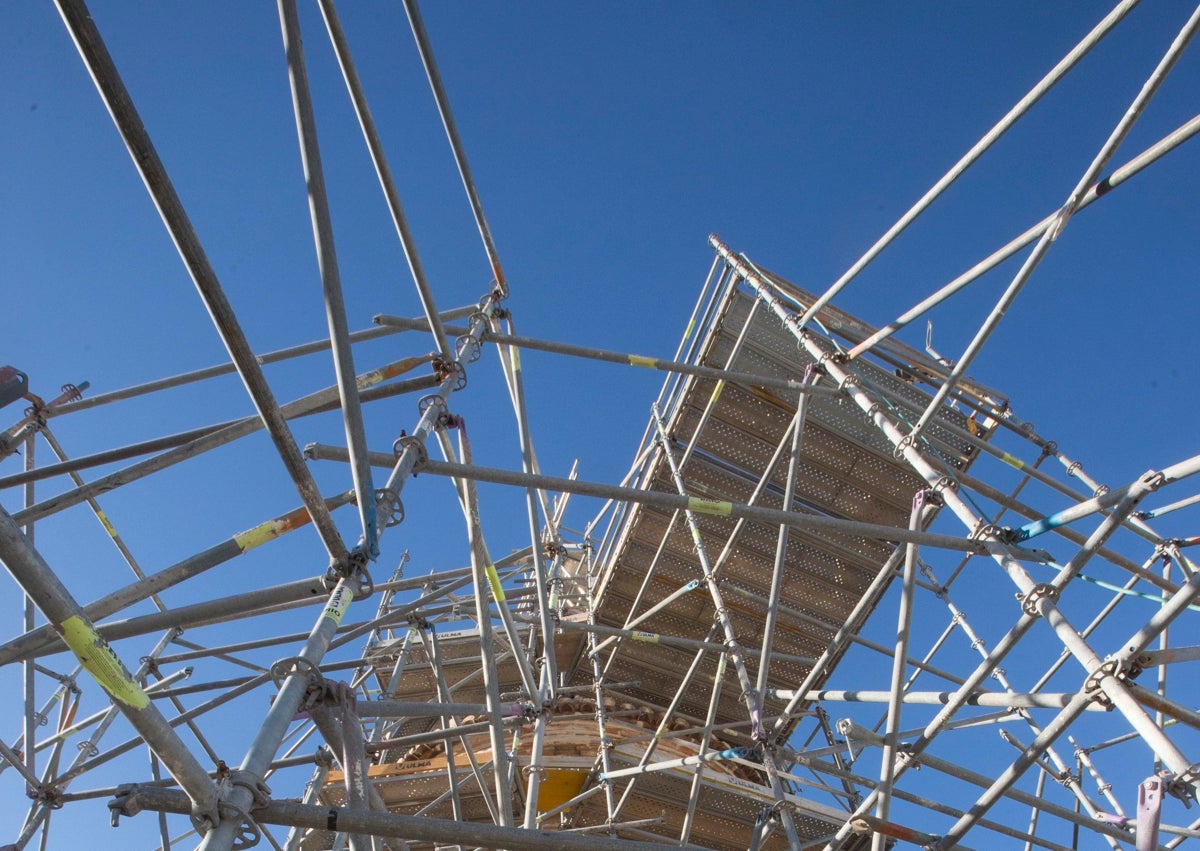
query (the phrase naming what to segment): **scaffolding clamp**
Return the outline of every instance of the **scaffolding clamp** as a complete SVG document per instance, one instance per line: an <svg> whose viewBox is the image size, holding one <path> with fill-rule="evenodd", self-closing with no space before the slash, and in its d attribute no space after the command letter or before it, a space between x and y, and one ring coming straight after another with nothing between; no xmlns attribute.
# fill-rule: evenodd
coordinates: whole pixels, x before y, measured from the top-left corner
<svg viewBox="0 0 1200 851"><path fill-rule="evenodd" d="M309 680L311 689L313 683L317 681L323 681L323 677L317 667L311 662L301 657L291 657L278 660L272 664L269 672L272 680L278 689L282 687L284 680L294 675L305 675Z"/></svg>
<svg viewBox="0 0 1200 851"><path fill-rule="evenodd" d="M353 585L352 591L355 599L362 600L369 598L374 592L373 580L367 568L368 556L365 550L361 548L356 548L342 561L330 564L324 577L326 589L332 591L339 581L345 581ZM403 520L403 510L401 505L400 515Z"/></svg>
<svg viewBox="0 0 1200 851"><path fill-rule="evenodd" d="M448 411L446 401L438 392L421 397L418 401L418 410L422 415L431 407L440 408L441 413Z"/></svg>
<svg viewBox="0 0 1200 851"><path fill-rule="evenodd" d="M1049 600L1054 603L1059 599L1060 591L1057 587L1049 583L1038 583L1026 593L1017 592L1016 597L1021 603L1022 611L1032 617L1040 617L1039 603L1043 600Z"/></svg>
<svg viewBox="0 0 1200 851"><path fill-rule="evenodd" d="M250 794L253 801L252 809L257 809L269 803L271 790L263 781L251 772L241 769L234 769L229 772L228 783L230 787L241 787L246 789Z"/></svg>
<svg viewBox="0 0 1200 851"><path fill-rule="evenodd" d="M411 449L415 454L415 461L413 467L414 474L428 461L428 451L423 441L414 435L408 435L402 432L400 437L393 442L393 455L398 460L404 452ZM423 401L431 398L439 400L444 411L445 404L441 397L436 395L432 397L424 397Z"/></svg>
<svg viewBox="0 0 1200 851"><path fill-rule="evenodd" d="M1185 807L1190 809L1192 801L1196 800L1196 784L1200 777L1200 762L1191 765L1188 769L1172 778L1164 772L1162 776L1167 779L1165 786L1165 792L1182 801Z"/></svg>
<svg viewBox="0 0 1200 851"><path fill-rule="evenodd" d="M478 360L482 354L482 350L478 341L471 334L465 334L456 337L456 348L461 352L460 359L468 363L472 363Z"/></svg>
<svg viewBox="0 0 1200 851"><path fill-rule="evenodd" d="M1111 677L1118 679L1127 679L1128 670L1119 659L1109 659L1087 677L1082 691L1091 695L1093 700L1110 710L1114 707L1112 700L1103 689L1101 684L1104 679Z"/></svg>
<svg viewBox="0 0 1200 851"><path fill-rule="evenodd" d="M455 392L464 389L467 385L466 371L462 362L458 360L450 361L436 356L431 363L439 384L452 376L457 376L454 387ZM473 337L467 337L471 342L475 342Z"/></svg>
<svg viewBox="0 0 1200 851"><path fill-rule="evenodd" d="M404 507L399 495L395 490L388 488L380 488L375 491L376 508L377 516L385 528L390 528L398 525L403 522L405 515Z"/></svg>

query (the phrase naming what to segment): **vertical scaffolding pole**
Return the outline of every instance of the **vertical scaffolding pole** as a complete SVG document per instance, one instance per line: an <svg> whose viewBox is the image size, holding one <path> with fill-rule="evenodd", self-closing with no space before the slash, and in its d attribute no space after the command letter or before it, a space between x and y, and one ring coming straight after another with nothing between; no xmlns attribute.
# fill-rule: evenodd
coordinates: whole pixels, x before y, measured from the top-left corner
<svg viewBox="0 0 1200 851"><path fill-rule="evenodd" d="M425 316L441 357L450 360L453 354L429 285L388 164L338 17L332 0L319 0L320 7L345 82L348 90L398 236L416 286Z"/></svg>
<svg viewBox="0 0 1200 851"><path fill-rule="evenodd" d="M403 0L414 36L464 187L491 266L496 285L502 298L508 295L508 286L502 270L494 240L490 231L458 131L416 0Z"/></svg>
<svg viewBox="0 0 1200 851"><path fill-rule="evenodd" d="M26 659L22 664L24 764L28 776L36 778L36 767L35 736L38 719L36 708L36 675L34 659ZM29 634L35 627L35 603L27 591L23 595L23 607L22 620L23 632ZM35 445L34 434L30 433L25 440L25 450L24 467L27 472L35 469ZM35 503L35 484L29 481L24 488L24 507L28 508ZM24 526L24 533L30 546L34 546L35 524L31 522Z"/></svg>
<svg viewBox="0 0 1200 851"><path fill-rule="evenodd" d="M95 83L166 226L284 464L313 520L332 561L341 564L349 556L345 546L251 348L190 221L83 0L56 0L61 15Z"/></svg>
<svg viewBox="0 0 1200 851"><path fill-rule="evenodd" d="M895 777L896 759L898 752L902 693L904 687L909 644L910 640L917 566L917 544L906 544L896 635L896 650L894 656L881 761L880 781L877 789L876 817L886 823L890 816L891 794ZM933 495L932 491L923 490L914 495L909 527L914 530L922 529L924 509ZM885 851L885 836L877 831L872 836L872 851Z"/></svg>
<svg viewBox="0 0 1200 851"><path fill-rule="evenodd" d="M724 631L726 651L734 666L751 722L752 737L757 741L763 737L762 718L759 699L745 663L745 653L738 641L734 627L707 554L695 515L690 509L686 509L684 515L692 536L703 577L713 602L716 618ZM667 462L678 493L683 497L687 494L681 470L676 461L668 434L657 404L652 407L652 414L663 456ZM794 849L799 847L799 840L791 810L782 806L780 812L790 846ZM772 771L769 775L778 802L783 803L780 785L777 777Z"/></svg>
<svg viewBox="0 0 1200 851"><path fill-rule="evenodd" d="M540 702L545 705L553 701L557 682L557 664L553 639L554 630L548 597L547 576L538 525L539 495L545 496L531 486L524 490L532 553L532 569L537 595L538 619L543 638L543 663ZM522 457L522 470L528 474L540 473L534 452L525 400L524 382L518 346L501 347L501 358L515 412ZM561 542L551 514L546 510L547 531L556 547ZM532 790L536 791L537 782L531 774ZM510 318L509 333L513 331Z"/></svg>
<svg viewBox="0 0 1200 851"><path fill-rule="evenodd" d="M763 631L763 641L761 649L755 689L758 708L762 714L769 674L769 666L782 592L783 576L786 561L790 527L786 524L780 524ZM808 406L808 393L802 393L798 396L796 413L791 424L791 446L782 504L785 511L792 510L796 490L801 447ZM812 385L816 374L811 366L805 373L804 383L806 387ZM759 738L766 738L766 731L759 729ZM769 481L770 467L766 474ZM754 306L761 303L756 300Z"/></svg>
<svg viewBox="0 0 1200 851"><path fill-rule="evenodd" d="M362 549L372 561L378 554L378 530L371 467L366 458L367 451L362 412L358 390L329 208L295 0L279 0L278 7L303 168L305 173L309 208L331 342L336 379L350 458L351 469L363 533ZM436 311L429 316L436 320Z"/></svg>
<svg viewBox="0 0 1200 851"><path fill-rule="evenodd" d="M301 704L324 654L354 597L357 583L343 578L337 582L298 656L292 659L277 662L273 669L286 676L261 726L240 766L246 781L233 786L222 802L229 805L227 812L206 836L199 847L199 851L230 851L254 800L253 784L260 784L294 716Z"/></svg>

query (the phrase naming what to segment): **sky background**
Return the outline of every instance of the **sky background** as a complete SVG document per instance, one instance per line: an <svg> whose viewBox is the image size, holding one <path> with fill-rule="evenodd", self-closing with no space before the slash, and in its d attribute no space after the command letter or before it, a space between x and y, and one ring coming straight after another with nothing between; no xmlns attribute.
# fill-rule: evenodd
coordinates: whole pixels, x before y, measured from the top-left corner
<svg viewBox="0 0 1200 851"><path fill-rule="evenodd" d="M513 294L507 303L520 333L667 358L674 348L711 261L708 233L810 291L825 289L1109 10L1105 4L468 4L426 4L425 20ZM62 383L89 380L97 393L224 361L224 350L56 13L46 4L8 3L0 11L0 342L0 360L29 373L32 390L50 399ZM1072 220L970 373L1007 394L1019 415L1113 486L1195 453L1198 182L1193 141ZM276 10L269 4L95 3L93 15L255 351L266 352L326 335ZM1149 3L1135 12L835 302L879 326L1060 206L1189 13L1183 4ZM442 310L478 301L491 279L403 13L394 4L354 3L339 10L430 280ZM145 569L159 569L299 503L261 434L101 500ZM418 302L315 7L300 10L351 329L368 327L374 313L419 315ZM654 374L533 354L523 357L535 439L544 472L563 476L578 457L583 478L615 483L628 467L660 380ZM51 422L69 454L78 455L249 413L237 380L228 378ZM82 602L127 581L128 573L82 506L39 526L38 545ZM467 549L449 487L437 486L405 499L409 520L387 538L377 573L389 573L405 547L419 572L463 565ZM466 417L479 463L516 469L521 461L503 384L489 354L455 406ZM321 572L324 566L310 530L167 597L174 603ZM1193 50L1180 63L1112 162L1121 164L1194 115L1200 62ZM1020 264L1017 257L933 314L935 348L956 359ZM495 554L526 544L521 496L485 487L485 529ZM266 370L281 401L332 384L330 359L323 354ZM412 398L379 403L367 412L371 449L383 449L417 418ZM355 348L358 372L431 348L412 334ZM0 776L2 831L13 832L24 805L12 771ZM297 441L344 442L337 419L321 417L296 424ZM313 467L326 493L348 488L346 470L326 461ZM20 725L6 705L0 731L11 742ZM17 632L19 597L11 595L6 634ZM17 694L16 669L4 670L3 689ZM344 509L338 520L352 540L356 519ZM15 511L22 495L0 492L0 504ZM21 414L16 404L0 413L0 428ZM595 510L581 502L573 518L582 525ZM0 475L18 470L16 456L0 461ZM1169 528L1191 535L1184 511ZM923 321L907 340L923 347ZM39 499L65 485L39 485Z"/></svg>

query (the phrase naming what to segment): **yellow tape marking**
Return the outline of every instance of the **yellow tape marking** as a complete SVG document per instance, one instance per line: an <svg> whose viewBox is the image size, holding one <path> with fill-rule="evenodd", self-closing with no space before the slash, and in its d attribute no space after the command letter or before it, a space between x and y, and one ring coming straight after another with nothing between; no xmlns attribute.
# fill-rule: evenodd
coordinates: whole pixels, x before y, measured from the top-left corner
<svg viewBox="0 0 1200 851"><path fill-rule="evenodd" d="M107 642L96 631L93 626L78 615L72 615L58 626L64 641L94 679L114 700L137 709L145 709L149 704L149 698L135 681Z"/></svg>
<svg viewBox="0 0 1200 851"><path fill-rule="evenodd" d="M277 537L283 526L278 520L272 519L248 530L234 535L233 540L243 553Z"/></svg>
<svg viewBox="0 0 1200 851"><path fill-rule="evenodd" d="M96 515L109 536L115 540L117 537L117 532L103 511L97 511Z"/></svg>
<svg viewBox="0 0 1200 851"><path fill-rule="evenodd" d="M485 569L488 581L492 591L494 599L499 603L503 603L506 599L504 591L501 585L501 581L494 565L488 564Z"/></svg>
<svg viewBox="0 0 1200 851"><path fill-rule="evenodd" d="M520 351L518 347L514 346L510 347L512 367L514 373L521 371Z"/></svg>
<svg viewBox="0 0 1200 851"><path fill-rule="evenodd" d="M630 365L654 369L657 365L657 361L653 358L637 355L629 355L628 358Z"/></svg>
<svg viewBox="0 0 1200 851"><path fill-rule="evenodd" d="M683 336L683 340L685 341L690 338L691 335L694 328L694 319L690 319L688 324L686 328L685 332Z"/></svg>
<svg viewBox="0 0 1200 851"><path fill-rule="evenodd" d="M714 403L719 399L725 385L724 378L717 381L711 398Z"/></svg>
<svg viewBox="0 0 1200 851"><path fill-rule="evenodd" d="M1025 469L1025 464L1019 459L1006 452L1001 455L1003 461L1016 469L1021 470Z"/></svg>
<svg viewBox="0 0 1200 851"><path fill-rule="evenodd" d="M333 621L335 627L340 624L354 597L354 592L348 585L342 584L337 587L323 611L322 616Z"/></svg>
<svg viewBox="0 0 1200 851"><path fill-rule="evenodd" d="M727 501L721 501L704 499L693 497L688 500L688 509L700 513L722 516L730 516L732 509L732 503Z"/></svg>

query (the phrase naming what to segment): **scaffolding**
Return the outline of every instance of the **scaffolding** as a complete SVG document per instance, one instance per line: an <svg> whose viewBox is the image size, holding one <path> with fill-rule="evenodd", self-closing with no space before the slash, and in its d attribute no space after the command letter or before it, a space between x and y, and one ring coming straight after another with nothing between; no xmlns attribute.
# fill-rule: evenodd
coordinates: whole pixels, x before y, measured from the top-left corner
<svg viewBox="0 0 1200 851"><path fill-rule="evenodd" d="M0 776L26 790L28 807L7 809L11 848L46 847L67 813L114 824L157 847L324 849L547 848L871 849L900 848L1177 848L1200 833L1183 808L1195 801L1199 718L1194 687L1168 666L1200 659L1185 630L1197 614L1200 577L1185 551L1200 539L1162 534L1151 523L1200 500L1168 487L1200 471L1199 455L1109 488L1018 415L1003 393L967 375L976 356L1072 217L1196 134L1199 117L1115 168L1117 150L1195 31L1200 11L1191 17L1059 209L881 329L836 308L833 299L1129 10L1122 2L825 293L811 293L710 236L714 257L674 355L655 357L517 335L508 286L415 0L404 5L492 275L476 303L444 311L424 271L332 1L319 5L423 309L419 317L376 315L374 329L349 330L295 2L278 2L329 337L261 355L253 350L91 17L81 0L57 0L61 15L226 347L231 362L93 396L85 382L39 397L40 377L0 367L0 404L30 403L0 438L0 557L24 599L22 628L0 646L0 665L20 673L19 730L0 732ZM661 372L664 381L627 473L615 483L542 470L522 355L533 352ZM284 503L250 517L240 532L198 523L190 538L216 537L157 569L145 569L102 505L128 486L165 500L193 477L208 499L232 499L240 464L279 458L291 487ZM256 413L70 458L56 436L57 423L172 398L236 372ZM966 349L954 361L909 347L897 333L1025 248L1025 259ZM134 578L85 602L94 585L42 554L46 537L74 535L85 504ZM481 419L465 412L480 383L510 407L519 468L483 464ZM264 367L329 352L336 382L281 404ZM412 524L426 524L437 547L415 555L405 539ZM69 479L52 497L39 489Z"/></svg>

